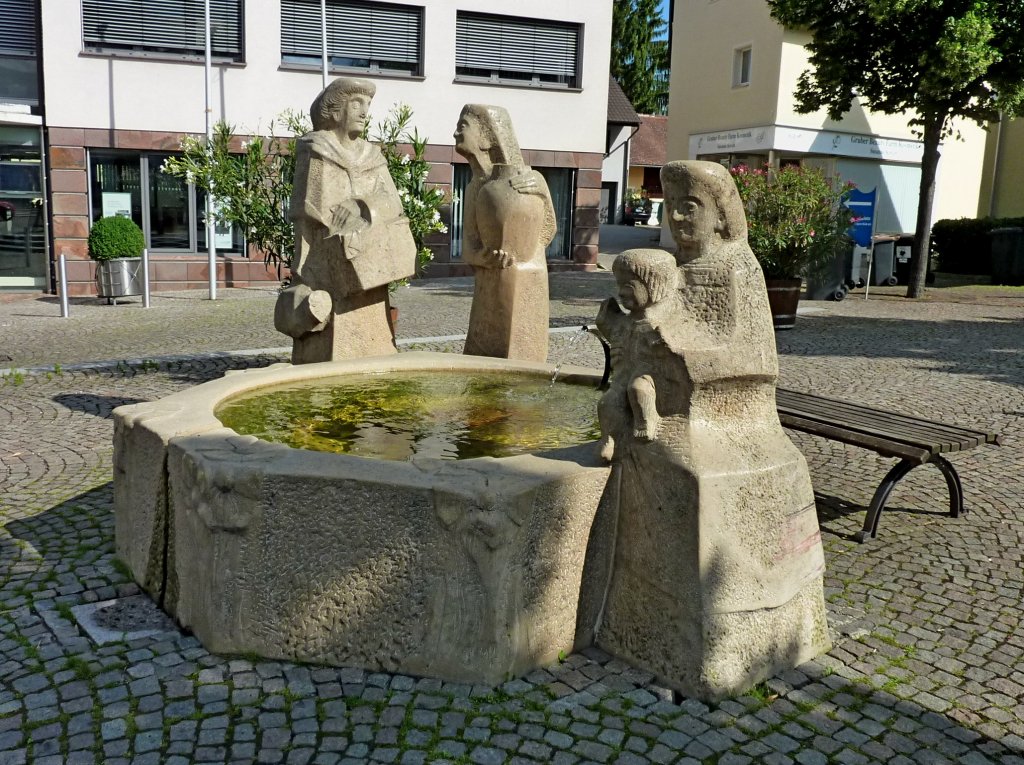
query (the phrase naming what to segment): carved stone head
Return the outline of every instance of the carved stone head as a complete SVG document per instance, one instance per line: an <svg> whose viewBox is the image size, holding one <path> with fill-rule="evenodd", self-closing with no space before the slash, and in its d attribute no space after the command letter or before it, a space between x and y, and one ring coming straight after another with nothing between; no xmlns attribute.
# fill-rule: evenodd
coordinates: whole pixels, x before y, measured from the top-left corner
<svg viewBox="0 0 1024 765"><path fill-rule="evenodd" d="M645 249L627 250L613 261L613 272L617 280L619 303L630 312L638 312L667 298L678 288L678 271L675 259L668 253L661 250Z"/></svg>
<svg viewBox="0 0 1024 765"><path fill-rule="evenodd" d="M520 148L507 110L502 107L478 104L468 104L463 107L454 137L456 142L455 148L458 153L467 157L477 154L486 154L493 164L523 165L523 161Z"/></svg>
<svg viewBox="0 0 1024 765"><path fill-rule="evenodd" d="M747 232L744 208L734 181L727 169L718 163L692 160L681 160L667 163L660 172L665 195L664 205L669 215L669 225L676 244L682 249L691 249L717 236L726 241L745 239Z"/></svg>
<svg viewBox="0 0 1024 765"><path fill-rule="evenodd" d="M310 114L314 130L330 130L339 128L349 134L360 135L365 127L370 102L375 94L376 86L372 81L355 78L338 78L330 83L317 97L311 105Z"/></svg>

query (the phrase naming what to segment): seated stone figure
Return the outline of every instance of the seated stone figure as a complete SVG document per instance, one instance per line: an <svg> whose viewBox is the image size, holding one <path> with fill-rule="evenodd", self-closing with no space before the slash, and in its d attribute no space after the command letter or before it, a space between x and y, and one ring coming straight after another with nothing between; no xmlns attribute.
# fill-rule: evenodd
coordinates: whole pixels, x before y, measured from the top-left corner
<svg viewBox="0 0 1024 765"><path fill-rule="evenodd" d="M464 106L454 137L456 151L468 159L473 175L464 197L463 259L474 268L475 285L468 332L463 351L467 354L544 362L547 356L549 312L546 249L556 231L553 205L544 178L525 164L507 111L501 107L471 104Z"/></svg>
<svg viewBox="0 0 1024 765"><path fill-rule="evenodd" d="M613 348L612 382L601 408L602 454L614 460L610 491L617 495L618 519L597 643L604 649L646 669L685 694L712 700L741 693L757 682L826 651L829 645L822 582L824 562L813 493L805 460L780 427L774 397L778 368L772 324L762 273L747 244L744 211L732 178L721 165L704 162L671 162L662 170L665 204L675 242L676 294L664 297L662 287L669 283L667 255L635 250L621 255L615 265L620 299L629 317L607 302L598 323Z"/></svg>
<svg viewBox="0 0 1024 765"><path fill-rule="evenodd" d="M397 190L379 148L362 138L375 85L368 80L340 78L330 83L311 105L313 131L298 140L291 212L295 227L295 248L292 265L292 284L280 294L275 311L275 328L294 338L292 362L298 364L396 352L387 303L388 283L414 275L416 249Z"/></svg>

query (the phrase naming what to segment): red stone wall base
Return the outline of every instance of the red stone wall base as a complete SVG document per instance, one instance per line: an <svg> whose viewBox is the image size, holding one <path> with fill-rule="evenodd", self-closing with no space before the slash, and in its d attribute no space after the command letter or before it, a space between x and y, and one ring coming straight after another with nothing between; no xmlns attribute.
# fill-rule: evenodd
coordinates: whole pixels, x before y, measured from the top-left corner
<svg viewBox="0 0 1024 765"><path fill-rule="evenodd" d="M151 293L207 288L209 275L208 261L205 255L185 255L168 257L150 256L150 289ZM219 287L230 288L242 288L263 287L274 290L280 283L275 269L266 267L261 260L244 258L240 256L225 256L217 259L217 282ZM96 262L91 260L68 260L68 294L73 297L98 296L98 287L95 276Z"/></svg>

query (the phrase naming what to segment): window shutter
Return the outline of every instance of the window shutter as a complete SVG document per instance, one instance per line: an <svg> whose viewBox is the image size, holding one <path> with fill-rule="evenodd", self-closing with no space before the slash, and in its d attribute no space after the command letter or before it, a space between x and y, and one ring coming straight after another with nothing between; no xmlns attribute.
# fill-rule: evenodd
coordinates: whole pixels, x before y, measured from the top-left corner
<svg viewBox="0 0 1024 765"><path fill-rule="evenodd" d="M203 0L83 0L83 41L87 48L106 50L127 49L149 50L201 55L205 52L205 13ZM237 0L210 0L211 34L211 46L215 56L236 58L241 56L241 3Z"/></svg>
<svg viewBox="0 0 1024 765"><path fill-rule="evenodd" d="M579 31L576 25L544 21L480 15L459 12L457 18L456 67L557 76L571 78L576 75Z"/></svg>
<svg viewBox="0 0 1024 765"><path fill-rule="evenodd" d="M337 57L418 64L420 56L420 8L413 6L402 6L361 2L335 2L327 2L328 55ZM282 0L282 55L321 56L321 25L319 0Z"/></svg>
<svg viewBox="0 0 1024 765"><path fill-rule="evenodd" d="M35 8L35 0L0 0L0 55L34 56L36 52L36 34L37 26Z"/></svg>

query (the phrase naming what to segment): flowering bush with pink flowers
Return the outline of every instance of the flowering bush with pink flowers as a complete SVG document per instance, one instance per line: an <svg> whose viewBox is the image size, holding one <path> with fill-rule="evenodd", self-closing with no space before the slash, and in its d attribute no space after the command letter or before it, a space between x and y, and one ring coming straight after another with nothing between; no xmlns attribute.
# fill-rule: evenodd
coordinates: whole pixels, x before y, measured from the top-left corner
<svg viewBox="0 0 1024 765"><path fill-rule="evenodd" d="M831 178L816 168L786 166L778 170L767 168L753 169L741 164L731 170L745 207L748 225L748 241L767 278L776 279L789 279L812 274L830 262L839 249L850 244L846 232L852 222L850 212L843 204L853 184L841 184L838 178Z"/></svg>

